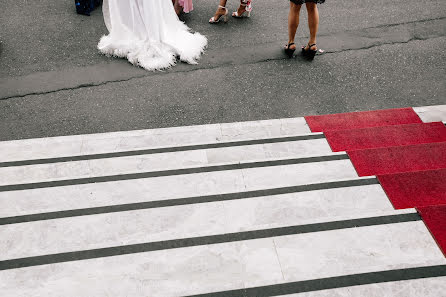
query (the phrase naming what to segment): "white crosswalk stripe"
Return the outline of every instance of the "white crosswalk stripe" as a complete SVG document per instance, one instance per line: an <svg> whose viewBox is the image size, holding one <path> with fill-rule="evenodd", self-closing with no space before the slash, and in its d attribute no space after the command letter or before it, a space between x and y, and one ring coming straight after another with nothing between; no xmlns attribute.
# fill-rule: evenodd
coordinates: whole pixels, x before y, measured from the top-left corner
<svg viewBox="0 0 446 297"><path fill-rule="evenodd" d="M123 151L139 150L215 143L237 141L245 141L266 138L282 137L307 134L311 132L308 127L304 118L289 118L291 119L272 120L249 122L206 125L132 131L55 137L39 139L32 139L0 142L0 162L61 157L107 153Z"/></svg>

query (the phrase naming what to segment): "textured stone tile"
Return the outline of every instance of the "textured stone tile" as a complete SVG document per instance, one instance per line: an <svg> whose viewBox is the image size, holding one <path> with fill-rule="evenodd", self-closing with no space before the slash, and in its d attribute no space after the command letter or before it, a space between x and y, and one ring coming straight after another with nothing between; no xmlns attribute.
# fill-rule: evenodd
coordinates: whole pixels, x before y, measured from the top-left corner
<svg viewBox="0 0 446 297"><path fill-rule="evenodd" d="M244 190L245 188L241 171L221 171L186 175L170 176L131 180L68 186L27 190L22 191L0 192L0 217L6 217L36 213L56 211L112 205L171 199L236 192Z"/></svg>
<svg viewBox="0 0 446 297"><path fill-rule="evenodd" d="M128 211L23 223L0 226L0 260L91 249L195 237L307 224L401 213L394 210L378 184L370 186L335 189L235 200Z"/></svg>
<svg viewBox="0 0 446 297"><path fill-rule="evenodd" d="M423 266L446 264L446 260L421 220L420 221L336 230L278 237L274 239L277 249L283 273L287 281L305 280L353 274L385 270Z"/></svg>
<svg viewBox="0 0 446 297"><path fill-rule="evenodd" d="M433 106L416 107L415 106L414 111L419 115L423 122L429 122L446 121L446 105L435 105Z"/></svg>
<svg viewBox="0 0 446 297"><path fill-rule="evenodd" d="M247 190L250 190L298 185L318 183L348 179L357 178L356 172L349 160L340 160L336 161L318 162L278 166L243 169L243 175Z"/></svg>

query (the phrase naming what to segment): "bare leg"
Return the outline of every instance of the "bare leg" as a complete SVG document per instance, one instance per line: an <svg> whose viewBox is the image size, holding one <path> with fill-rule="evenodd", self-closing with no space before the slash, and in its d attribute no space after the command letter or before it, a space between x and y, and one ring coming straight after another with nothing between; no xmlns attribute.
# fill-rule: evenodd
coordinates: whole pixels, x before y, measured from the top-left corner
<svg viewBox="0 0 446 297"><path fill-rule="evenodd" d="M240 16L246 11L246 5L247 1L245 0L240 0L240 5L237 11L237 15ZM242 5L243 4L245 5Z"/></svg>
<svg viewBox="0 0 446 297"><path fill-rule="evenodd" d="M216 20L218 20L221 16L225 14L226 10L220 7L218 7L215 13L214 18ZM227 0L220 0L219 3L220 6L226 7Z"/></svg>
<svg viewBox="0 0 446 297"><path fill-rule="evenodd" d="M318 10L316 3L306 3L306 6L308 14L308 23L310 34L310 38L308 44L316 44L316 38L318 30L319 21L319 17ZM318 47L315 46L311 47L311 50L316 50L317 48Z"/></svg>
<svg viewBox="0 0 446 297"><path fill-rule="evenodd" d="M173 0L174 2L174 8L177 15L179 16L183 10L183 8L179 5L179 1L177 0Z"/></svg>
<svg viewBox="0 0 446 297"><path fill-rule="evenodd" d="M296 3L290 2L290 8L288 18L288 31L289 35L288 44L293 43L294 43L295 36L299 23L299 17L301 6L302 5L298 5L294 4ZM296 47L295 45L291 45L289 49L295 49Z"/></svg>

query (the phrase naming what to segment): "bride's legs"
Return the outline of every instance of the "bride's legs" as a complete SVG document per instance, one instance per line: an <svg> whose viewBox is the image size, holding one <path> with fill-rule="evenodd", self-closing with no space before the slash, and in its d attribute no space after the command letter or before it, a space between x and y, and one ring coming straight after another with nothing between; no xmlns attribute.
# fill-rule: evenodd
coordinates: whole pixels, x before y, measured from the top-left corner
<svg viewBox="0 0 446 297"><path fill-rule="evenodd" d="M219 2L219 6L216 11L214 15L214 19L217 20L222 16L225 14L226 10L223 8L221 7L226 7L227 0L220 0Z"/></svg>

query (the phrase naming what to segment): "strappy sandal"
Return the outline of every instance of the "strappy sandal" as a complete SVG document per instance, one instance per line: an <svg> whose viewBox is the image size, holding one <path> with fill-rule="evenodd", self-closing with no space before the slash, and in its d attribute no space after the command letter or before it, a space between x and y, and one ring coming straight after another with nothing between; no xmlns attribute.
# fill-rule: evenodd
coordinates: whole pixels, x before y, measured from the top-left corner
<svg viewBox="0 0 446 297"><path fill-rule="evenodd" d="M302 49L302 54L303 56L308 58L312 60L317 53L318 53L318 49L312 50L311 47L316 46L316 43L312 44L308 44L308 49L306 49L305 50L306 46L303 46Z"/></svg>
<svg viewBox="0 0 446 297"><path fill-rule="evenodd" d="M210 24L215 24L220 22L221 17L225 18L224 19L225 24L228 20L228 9L225 7L220 5L217 7L225 9L225 14L221 15L216 19L214 18L216 17L212 17L209 21Z"/></svg>
<svg viewBox="0 0 446 297"><path fill-rule="evenodd" d="M249 19L252 9L252 5L250 1L247 3L241 3L240 6L244 6L245 7L245 11L239 15L238 16L238 11L236 11L232 13L232 17L237 18L243 18L245 15L246 12L246 17L248 17Z"/></svg>
<svg viewBox="0 0 446 297"><path fill-rule="evenodd" d="M296 49L295 48L293 49L290 48L290 46L295 44L294 41L293 43L289 43L289 44L285 46L284 50L286 55L290 58L292 58L294 53Z"/></svg>

